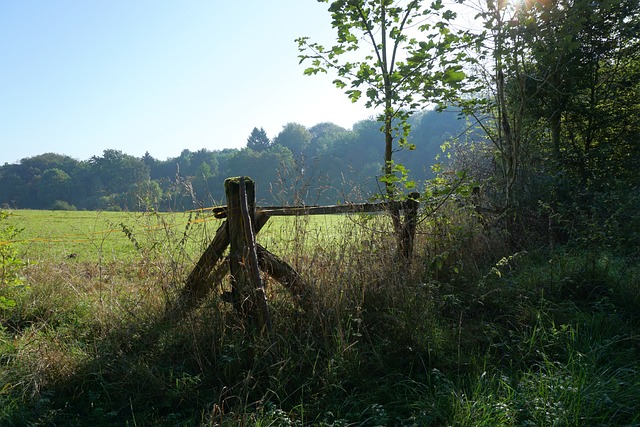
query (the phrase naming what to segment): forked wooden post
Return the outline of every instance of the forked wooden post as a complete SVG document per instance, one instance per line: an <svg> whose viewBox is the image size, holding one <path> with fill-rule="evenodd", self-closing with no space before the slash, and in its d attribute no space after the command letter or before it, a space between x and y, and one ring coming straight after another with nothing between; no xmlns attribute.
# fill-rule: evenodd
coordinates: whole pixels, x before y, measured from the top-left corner
<svg viewBox="0 0 640 427"><path fill-rule="evenodd" d="M230 248L229 267L232 278L232 288L231 295L235 310L243 315L253 323L257 323L259 328L271 332L271 325L264 288L259 270L254 229L255 229L255 183L249 178L243 177L227 178L224 184L227 201L228 217L228 225Z"/></svg>
<svg viewBox="0 0 640 427"><path fill-rule="evenodd" d="M178 297L177 303L172 309L171 316L182 315L191 310L196 308L200 303L213 289L213 284L216 280L215 276L220 276L217 280L221 280L221 277L226 274L227 268L227 263L223 261L223 255L229 244L229 231L226 219L219 227L213 240L201 256L186 280L185 285ZM256 215L255 234L266 224L269 218L267 214L261 212Z"/></svg>
<svg viewBox="0 0 640 427"><path fill-rule="evenodd" d="M234 303L234 308L251 320L260 323L260 327L270 330L271 326L262 278L259 269L280 283L291 292L305 311L313 309L313 290L290 265L255 242L255 236L272 216L335 214L389 211L398 213L404 211L404 220L400 225L398 240L398 254L408 265L412 258L419 206L419 193L412 193L406 201L325 206L272 207L255 208L255 184L251 179L238 177L225 179L225 189L228 205L210 209L216 218L226 218L217 231L214 239L203 253L186 280L177 302L167 314L173 318L182 316L198 306L213 289L213 283L220 282L229 267L232 278L232 293L222 293L223 301ZM225 262L224 253L230 244L229 262ZM245 184L244 194L241 189L241 181Z"/></svg>

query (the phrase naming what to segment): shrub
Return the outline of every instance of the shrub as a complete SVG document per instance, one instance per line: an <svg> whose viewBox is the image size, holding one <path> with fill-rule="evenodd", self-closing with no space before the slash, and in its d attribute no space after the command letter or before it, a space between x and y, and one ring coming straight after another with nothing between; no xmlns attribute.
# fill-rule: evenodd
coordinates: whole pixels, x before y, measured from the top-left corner
<svg viewBox="0 0 640 427"><path fill-rule="evenodd" d="M59 200L56 200L52 205L50 209L55 210L76 211L77 210L75 206L65 201Z"/></svg>
<svg viewBox="0 0 640 427"><path fill-rule="evenodd" d="M0 309L7 309L15 306L15 301L10 297L11 289L22 285L22 279L20 275L20 269L24 264L17 254L17 250L12 242L21 230L13 226L5 224L9 214L0 210Z"/></svg>

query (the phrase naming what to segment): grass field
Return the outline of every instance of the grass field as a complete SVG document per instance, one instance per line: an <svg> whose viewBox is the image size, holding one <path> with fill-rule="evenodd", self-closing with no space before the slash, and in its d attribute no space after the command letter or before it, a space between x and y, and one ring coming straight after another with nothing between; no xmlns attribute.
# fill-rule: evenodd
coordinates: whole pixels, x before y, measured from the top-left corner
<svg viewBox="0 0 640 427"><path fill-rule="evenodd" d="M55 260L61 260L72 256L84 261L96 261L101 258L108 260L121 260L135 256L140 247L165 234L178 234L186 231L194 235L198 234L204 239L209 228L215 230L220 221L210 216L182 213L170 214L162 213L145 215L141 214L121 212L43 211L24 210L11 212L8 222L23 230L19 237L19 248L28 258L39 257Z"/></svg>
<svg viewBox="0 0 640 427"><path fill-rule="evenodd" d="M10 212L8 223L23 230L15 241L25 259L62 260L70 256L85 261L96 261L101 258L109 260L121 260L131 258L144 246L152 245L164 239L174 240L184 238L190 255L197 256L212 238L222 221L206 211L187 213L147 213L72 211L17 210ZM344 238L344 224L362 221L362 217L342 215L320 215L305 217L272 217L258 236L259 242L266 246L286 248L290 246L290 242L301 237L295 234L304 228L304 239L329 245Z"/></svg>
<svg viewBox="0 0 640 427"><path fill-rule="evenodd" d="M263 244L296 268L313 298L313 308L302 309L283 287L268 279L268 299L275 330L272 336L255 335L219 295L229 280L214 281L209 297L181 318L166 317L197 258L221 223L205 212L180 214L37 211L15 211L0 224L2 231L12 225L24 230L0 245L3 263L0 308L0 425L14 426L282 426L379 426L392 425L423 426L527 426L640 425L640 267L633 257L566 247L512 252L496 234L486 233L463 212L453 211L442 217L422 220L411 265L396 263L394 243L384 216L333 216L272 218L258 237Z"/></svg>

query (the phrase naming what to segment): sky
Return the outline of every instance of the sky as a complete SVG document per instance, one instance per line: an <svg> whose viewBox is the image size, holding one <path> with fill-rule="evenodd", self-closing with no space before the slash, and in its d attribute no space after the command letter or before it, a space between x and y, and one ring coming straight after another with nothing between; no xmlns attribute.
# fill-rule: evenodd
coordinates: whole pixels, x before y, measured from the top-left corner
<svg viewBox="0 0 640 427"><path fill-rule="evenodd" d="M49 152L68 155L79 160L101 155L105 149L114 149L139 157L147 152L160 161L179 156L182 150L242 148L253 128L264 128L270 138L275 137L288 122L309 126L330 121L346 128L374 114L362 105L351 103L343 92L333 86L329 75L303 76L305 64L299 65L296 37L304 36L329 46L334 39L326 4L311 0L54 0L0 0L0 165Z"/></svg>

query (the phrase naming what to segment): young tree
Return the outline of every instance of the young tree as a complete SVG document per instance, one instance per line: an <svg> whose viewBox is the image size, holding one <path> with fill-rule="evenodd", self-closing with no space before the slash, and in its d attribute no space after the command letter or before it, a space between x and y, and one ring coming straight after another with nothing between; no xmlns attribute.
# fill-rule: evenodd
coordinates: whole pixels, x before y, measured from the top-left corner
<svg viewBox="0 0 640 427"><path fill-rule="evenodd" d="M257 127L254 127L250 135L247 139L247 143L246 147L252 149L256 151L262 151L268 148L271 143L264 129L262 128L258 129Z"/></svg>
<svg viewBox="0 0 640 427"><path fill-rule="evenodd" d="M417 0L406 1L376 0L317 0L329 4L329 11L333 19L332 26L337 32L337 43L329 48L313 42L307 37L297 38L301 62L311 62L303 74L310 75L332 71L338 75L333 83L345 92L352 101L356 102L364 95L367 107L378 109L384 137L384 171L385 196L390 199L398 197L396 172L407 172L401 166L394 164L392 156L396 149L406 147L411 148L407 141L409 130L408 117L418 109L443 100L454 90L459 88L465 75L460 62L466 57L465 52L456 48L463 40L450 29L450 24L457 14L445 8L442 0L429 2Z"/></svg>
<svg viewBox="0 0 640 427"><path fill-rule="evenodd" d="M485 75L480 79L487 83L487 88L482 95L489 97L471 101L477 114L478 108L485 116L477 119L496 148L504 200L503 209L512 206L513 191L512 190L518 176L524 133L524 119L528 105L524 88L526 74L524 67L527 52L520 33L515 26L513 18L518 11L516 4L501 0L487 0L485 13L481 14L485 21L484 27L489 29L489 35L486 39L483 35L477 36L484 44L480 52L481 56L491 58L490 61L482 71Z"/></svg>
<svg viewBox="0 0 640 427"><path fill-rule="evenodd" d="M561 79L564 66L572 60L575 43L569 35L556 33L556 28L550 27L548 32L556 37L553 42L547 37L547 45L533 43L532 38L540 38L544 32L540 31L540 10L551 8L551 4L544 4L531 0L512 2L501 0L477 0L466 4L476 12L477 25L469 31L475 31L477 64L470 79L478 84L476 95L459 100L465 111L475 118L495 150L497 191L502 199L495 200L503 211L514 205L514 187L521 177L526 155L531 154L534 141L539 138L540 126L532 111L541 110L540 100L554 100L547 103L552 111L548 125L552 132L557 129L556 120L559 116L558 110L567 94L553 96L545 96L543 88L554 86L554 81ZM537 47L545 51L548 68L544 77L536 72L536 62Z"/></svg>

